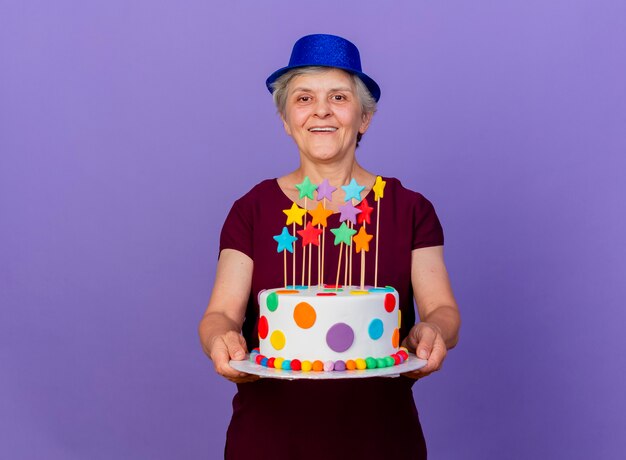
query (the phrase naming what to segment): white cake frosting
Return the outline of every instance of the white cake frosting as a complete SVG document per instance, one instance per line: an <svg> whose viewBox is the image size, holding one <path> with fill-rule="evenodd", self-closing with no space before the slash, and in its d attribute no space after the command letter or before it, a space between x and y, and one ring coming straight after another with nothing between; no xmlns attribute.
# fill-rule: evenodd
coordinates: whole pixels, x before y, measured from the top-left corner
<svg viewBox="0 0 626 460"><path fill-rule="evenodd" d="M400 319L398 292L392 288L364 288L348 286L338 289L333 288L305 287L269 289L259 292L260 319L259 328L260 354L265 357L281 358L285 360L316 361L342 361L371 358L384 358L398 352Z"/></svg>

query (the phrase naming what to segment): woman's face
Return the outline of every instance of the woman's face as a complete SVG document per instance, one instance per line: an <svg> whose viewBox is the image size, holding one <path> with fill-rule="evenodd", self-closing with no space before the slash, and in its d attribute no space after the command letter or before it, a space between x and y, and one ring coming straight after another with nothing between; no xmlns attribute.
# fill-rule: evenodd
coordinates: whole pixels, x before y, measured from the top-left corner
<svg viewBox="0 0 626 460"><path fill-rule="evenodd" d="M331 162L353 154L356 147L356 133L365 133L370 123L372 114L363 114L356 88L350 75L340 69L330 69L324 72L300 75L292 79L289 83L283 121L286 132L294 139L301 153L314 162Z"/></svg>

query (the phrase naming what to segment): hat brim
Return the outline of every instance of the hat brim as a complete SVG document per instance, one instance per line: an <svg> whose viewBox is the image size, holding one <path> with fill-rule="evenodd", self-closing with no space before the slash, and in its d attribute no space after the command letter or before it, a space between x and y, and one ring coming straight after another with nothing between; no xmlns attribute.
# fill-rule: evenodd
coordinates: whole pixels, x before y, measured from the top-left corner
<svg viewBox="0 0 626 460"><path fill-rule="evenodd" d="M376 102L378 102L380 98L381 92L380 88L375 81L365 74L346 67L336 66L327 66L311 63L313 64L304 64L284 67L271 74L266 81L266 86L270 93L273 94L272 84L284 74L293 69L307 67L320 67L337 68L358 76L363 82Z"/></svg>

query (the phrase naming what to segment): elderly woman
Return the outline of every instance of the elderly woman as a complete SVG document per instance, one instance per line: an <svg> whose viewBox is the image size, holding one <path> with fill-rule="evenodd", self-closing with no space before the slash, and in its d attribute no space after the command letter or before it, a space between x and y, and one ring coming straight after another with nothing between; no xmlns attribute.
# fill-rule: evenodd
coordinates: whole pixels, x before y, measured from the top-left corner
<svg viewBox="0 0 626 460"><path fill-rule="evenodd" d="M346 39L330 35L312 35L301 38L294 46L289 65L272 74L267 81L287 134L294 139L301 163L296 170L277 179L266 179L234 203L223 227L215 283L207 310L199 326L201 342L217 373L238 384L238 391L233 401L233 414L227 435L225 458L317 459L322 458L426 458L426 448L412 393L414 381L439 369L449 349L457 343L460 318L443 259L443 233L432 204L421 195L404 188L397 179L386 178L384 210L380 215L381 250L378 265L379 284L395 286L399 294L402 317L401 339L408 349L427 361L426 366L397 378L378 377L359 379L299 380L289 381L259 377L237 371L229 365L229 360L243 360L247 352L258 345L257 323L259 314L257 296L260 290L284 285L282 257L270 242L278 222L284 222L283 209L289 208L292 202L305 207L296 187L307 175L314 184L326 179L337 187L353 180L366 186L366 195L371 191L377 177L362 167L354 156L358 143L369 128L380 94L378 84L362 72L358 49ZM325 260L337 260L339 248L328 244L325 248ZM343 201L337 192L326 206L335 211ZM365 269L367 279L373 279L373 266L371 262ZM329 226L338 226L337 213L329 217ZM330 263L326 271L329 280L334 278L333 268ZM417 324L413 299L420 315Z"/></svg>

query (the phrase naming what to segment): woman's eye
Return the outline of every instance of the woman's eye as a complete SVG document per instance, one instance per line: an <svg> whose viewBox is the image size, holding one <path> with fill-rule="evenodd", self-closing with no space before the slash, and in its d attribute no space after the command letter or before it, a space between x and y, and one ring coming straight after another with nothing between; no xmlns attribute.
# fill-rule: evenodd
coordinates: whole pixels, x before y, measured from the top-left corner
<svg viewBox="0 0 626 460"><path fill-rule="evenodd" d="M308 96L300 96L298 99L298 101L305 102L309 102L311 98Z"/></svg>

